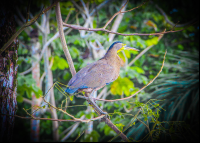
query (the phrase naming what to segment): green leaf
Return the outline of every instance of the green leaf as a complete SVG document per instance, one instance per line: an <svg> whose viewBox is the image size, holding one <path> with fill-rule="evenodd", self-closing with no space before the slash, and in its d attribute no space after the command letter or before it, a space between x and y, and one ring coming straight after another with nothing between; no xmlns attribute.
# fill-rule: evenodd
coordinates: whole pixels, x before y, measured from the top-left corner
<svg viewBox="0 0 200 143"><path fill-rule="evenodd" d="M74 97L75 96L70 96L70 101L73 101Z"/></svg>
<svg viewBox="0 0 200 143"><path fill-rule="evenodd" d="M130 89L134 88L134 84L130 79L126 77L122 78L119 76L117 80L114 81L111 85L111 93L114 95L122 95L123 91L127 97L128 96L130 95Z"/></svg>
<svg viewBox="0 0 200 143"><path fill-rule="evenodd" d="M85 115L87 119L91 119L92 115L91 111L89 114L85 114Z"/></svg>
<svg viewBox="0 0 200 143"><path fill-rule="evenodd" d="M151 39L146 40L146 45L149 46L156 45L158 42L158 37L154 37Z"/></svg>
<svg viewBox="0 0 200 143"><path fill-rule="evenodd" d="M183 45L179 44L178 47L178 49L183 50L184 50L184 49Z"/></svg>
<svg viewBox="0 0 200 143"><path fill-rule="evenodd" d="M115 124L118 128L121 132L122 131L124 126L126 126L121 123L118 124Z"/></svg>
<svg viewBox="0 0 200 143"><path fill-rule="evenodd" d="M89 134L86 134L84 141L82 138L81 142L98 142L100 135L99 133L94 130Z"/></svg>
<svg viewBox="0 0 200 143"><path fill-rule="evenodd" d="M69 67L67 62L65 62L67 61L62 58L60 58L57 64L58 68L62 70L64 70L64 69Z"/></svg>
<svg viewBox="0 0 200 143"><path fill-rule="evenodd" d="M18 95L16 99L18 101L16 102L22 103L23 101L23 97L20 95Z"/></svg>
<svg viewBox="0 0 200 143"><path fill-rule="evenodd" d="M143 69L137 66L133 66L135 67L131 67L131 69L136 71L138 73L144 74L145 72Z"/></svg>

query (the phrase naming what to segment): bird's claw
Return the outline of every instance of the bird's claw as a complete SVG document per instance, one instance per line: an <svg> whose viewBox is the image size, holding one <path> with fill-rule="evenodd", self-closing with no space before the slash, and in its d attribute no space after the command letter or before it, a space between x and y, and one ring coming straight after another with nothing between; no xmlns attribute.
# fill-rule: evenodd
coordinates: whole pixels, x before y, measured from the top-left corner
<svg viewBox="0 0 200 143"><path fill-rule="evenodd" d="M105 115L106 118L110 119L110 117L107 112L101 112L101 115ZM99 122L105 121L106 120L102 118L98 120L100 121Z"/></svg>
<svg viewBox="0 0 200 143"><path fill-rule="evenodd" d="M107 112L101 111L101 115L105 115L106 117L106 118L110 119L110 117Z"/></svg>
<svg viewBox="0 0 200 143"><path fill-rule="evenodd" d="M73 95L76 96L78 98L86 99L87 101L88 97L82 96L77 94Z"/></svg>
<svg viewBox="0 0 200 143"><path fill-rule="evenodd" d="M103 111L99 112L104 115L108 115L108 113Z"/></svg>

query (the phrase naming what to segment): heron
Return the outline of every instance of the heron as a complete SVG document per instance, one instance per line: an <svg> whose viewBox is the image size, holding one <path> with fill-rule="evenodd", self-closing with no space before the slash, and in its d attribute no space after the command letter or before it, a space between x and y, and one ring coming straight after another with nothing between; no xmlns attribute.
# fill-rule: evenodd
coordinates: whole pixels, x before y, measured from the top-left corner
<svg viewBox="0 0 200 143"><path fill-rule="evenodd" d="M119 57L117 53L123 50L128 50L139 51L138 49L131 47L130 47L123 43L119 41L117 41L112 44L109 48L104 56L100 59L86 66L77 72L70 80L67 89L64 91L70 94L74 94L74 93L83 91L87 93L91 93L88 98L92 99L91 98L94 94L94 92L111 83L117 79L119 75L120 69L124 64L124 61ZM103 112L96 104L94 100L90 100L102 114L106 114L106 112Z"/></svg>

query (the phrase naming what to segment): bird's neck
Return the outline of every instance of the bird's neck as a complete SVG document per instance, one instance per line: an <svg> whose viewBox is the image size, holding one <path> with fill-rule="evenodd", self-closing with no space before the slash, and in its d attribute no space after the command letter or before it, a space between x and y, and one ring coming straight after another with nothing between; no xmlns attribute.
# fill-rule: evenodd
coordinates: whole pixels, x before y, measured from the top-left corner
<svg viewBox="0 0 200 143"><path fill-rule="evenodd" d="M121 59L118 55L117 52L118 51L114 49L110 49L105 55L103 58L109 61L110 64L117 64L117 62L120 66L120 68L123 64L121 63Z"/></svg>
<svg viewBox="0 0 200 143"><path fill-rule="evenodd" d="M117 56L117 51L116 50L112 48L113 49L108 50L106 54L105 53L104 58L111 60L116 58L118 55Z"/></svg>

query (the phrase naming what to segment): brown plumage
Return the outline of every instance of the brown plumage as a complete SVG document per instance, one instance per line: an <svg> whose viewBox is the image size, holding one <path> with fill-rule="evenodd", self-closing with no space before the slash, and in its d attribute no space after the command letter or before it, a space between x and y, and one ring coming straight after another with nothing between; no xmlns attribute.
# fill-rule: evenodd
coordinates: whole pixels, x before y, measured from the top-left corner
<svg viewBox="0 0 200 143"><path fill-rule="evenodd" d="M95 62L90 64L83 68L78 72L77 72L75 76L74 75L70 81L69 80L68 86L66 90L66 92L72 94L77 91L81 91L83 90L86 92L90 92L95 91L101 88L117 79L119 75L120 67L122 67L124 63L122 59L116 53L124 49L138 50L137 49L125 46L126 45L120 42L114 42L110 47L104 57Z"/></svg>

